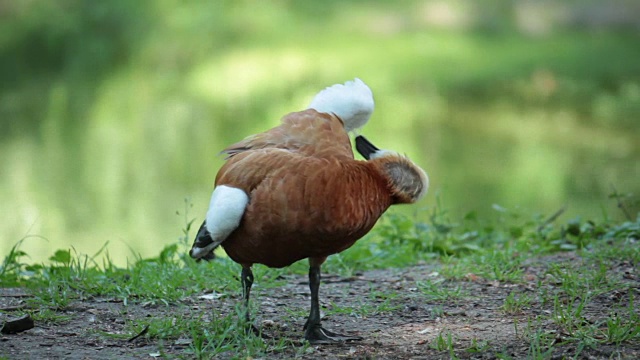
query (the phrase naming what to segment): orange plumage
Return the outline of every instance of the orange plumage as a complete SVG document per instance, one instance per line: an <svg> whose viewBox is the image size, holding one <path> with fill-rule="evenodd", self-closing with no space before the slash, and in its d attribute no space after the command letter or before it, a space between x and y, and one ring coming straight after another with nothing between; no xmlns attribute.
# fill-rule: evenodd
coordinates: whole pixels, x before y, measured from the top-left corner
<svg viewBox="0 0 640 360"><path fill-rule="evenodd" d="M364 125L373 108L373 102L361 112L362 104L356 101L355 111L348 102L336 105L337 113L328 113L334 98L324 93L336 87L348 96L353 89L349 83L328 88L313 100L323 112L312 109L289 114L283 118L281 125L265 132L251 136L223 150L228 159L216 176L214 192L207 218L196 238L191 254L195 258L206 257L220 243L229 257L243 266L243 283L247 302L253 278L250 267L256 262L272 267L283 267L305 258L310 258L310 282L312 297L312 308L307 325L306 338L315 342L334 341L354 338L332 333L320 327L317 291L320 280L320 266L328 256L347 249L368 232L387 208L393 204L414 202L426 192L428 179L423 171L406 158L391 152L379 150L365 140L357 139L361 146L366 141L365 161L354 160L347 129L353 124ZM368 97L356 98L367 104ZM343 114L356 114L357 122L353 118Z"/></svg>
<svg viewBox="0 0 640 360"><path fill-rule="evenodd" d="M343 123L337 116L319 112L313 109L309 109L304 111L291 113L282 118L282 124L267 131L247 137L243 140L224 149L222 153L228 154L228 158L245 151L271 148L284 149L310 156L346 156L353 159L351 144Z"/></svg>

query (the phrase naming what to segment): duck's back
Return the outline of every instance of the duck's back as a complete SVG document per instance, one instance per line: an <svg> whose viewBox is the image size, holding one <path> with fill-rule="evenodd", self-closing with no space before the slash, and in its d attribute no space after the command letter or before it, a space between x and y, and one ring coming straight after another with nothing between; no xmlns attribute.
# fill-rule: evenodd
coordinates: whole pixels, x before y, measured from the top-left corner
<svg viewBox="0 0 640 360"><path fill-rule="evenodd" d="M250 136L241 141L230 146L221 152L227 154L229 158L246 151L262 149L284 149L308 156L325 157L345 156L354 159L350 141L341 119L332 114L320 113L313 109L291 113L282 118L280 125L264 132Z"/></svg>

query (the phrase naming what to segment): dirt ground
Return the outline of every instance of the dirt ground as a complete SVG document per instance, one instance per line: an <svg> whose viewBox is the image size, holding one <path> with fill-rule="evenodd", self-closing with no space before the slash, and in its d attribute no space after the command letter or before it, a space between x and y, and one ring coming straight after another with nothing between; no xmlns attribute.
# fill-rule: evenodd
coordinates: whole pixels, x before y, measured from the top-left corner
<svg viewBox="0 0 640 360"><path fill-rule="evenodd" d="M640 359L640 346L637 342L618 345L602 345L577 350L575 342L564 341L568 336L550 318L554 304L542 304L537 295L543 290L554 292L554 285L539 280L545 278L545 270L551 263L581 261L574 253L564 253L536 260L525 267L523 284L503 284L471 276L459 282L445 281L440 286L460 289L464 295L461 299L447 301L431 299L417 288L417 282L439 280L437 266L423 265L409 268L371 271L346 278L325 274L320 290L321 302L324 308L323 325L332 330L364 337L363 341L337 345L308 346L295 345L267 354L266 358L284 359L296 357L312 359L427 359L450 358L449 350L435 350L438 334L451 334L455 356L464 359L492 359L497 357L528 358L531 345L531 330L527 330L527 321L539 315L543 320L535 327L555 339L551 358L577 357L588 359ZM133 341L106 336L105 333L124 334L127 321L152 317L202 316L204 328L212 308L221 313L234 311L239 295L205 299L200 294L175 305L124 304L114 299L98 298L75 303L63 313L72 319L59 325L36 324L35 328L18 334L0 335L0 355L13 359L152 359L158 356L159 340L142 336ZM287 276L284 287L261 289L258 278L252 296L256 312L256 323L271 337L291 339L296 345L303 335L302 329L309 306L309 292L306 276ZM612 268L610 275L621 278L625 285L613 293L597 296L584 311L585 320L595 322L605 317L625 299L632 290L637 297L640 284L635 269L622 262ZM0 320L22 304L29 295L19 289L0 289ZM189 358L189 333L183 338L163 341L165 355L170 358ZM529 295L532 299L528 308L514 314L507 314L503 309L505 298L512 292ZM233 358L238 354L222 353L217 358ZM384 294L397 294L391 299L385 299ZM364 308L384 310L382 312L368 311Z"/></svg>

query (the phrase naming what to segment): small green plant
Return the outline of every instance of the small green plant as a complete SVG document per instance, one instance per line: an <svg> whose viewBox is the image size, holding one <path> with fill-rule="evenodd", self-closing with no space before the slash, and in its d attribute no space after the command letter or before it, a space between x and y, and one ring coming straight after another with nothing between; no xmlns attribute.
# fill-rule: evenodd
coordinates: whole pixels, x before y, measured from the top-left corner
<svg viewBox="0 0 640 360"><path fill-rule="evenodd" d="M21 238L12 248L11 248L3 260L0 266L0 286L5 287L18 285L23 277L28 276L33 268L25 263L23 263L21 259L27 257L26 253L19 249L25 240L32 236Z"/></svg>
<svg viewBox="0 0 640 360"><path fill-rule="evenodd" d="M544 360L549 359L554 350L554 346L555 340L553 334L543 331L536 331L531 334L529 341L529 348L527 354L527 359Z"/></svg>
<svg viewBox="0 0 640 360"><path fill-rule="evenodd" d="M388 289L385 291L377 290L371 285L368 294L369 301L375 303L375 313L391 312L403 307L399 304L393 304L393 301L399 297L399 294L395 291Z"/></svg>
<svg viewBox="0 0 640 360"><path fill-rule="evenodd" d="M490 345L489 341L480 340L473 338L470 345L466 350L467 352L472 353L482 353L489 349Z"/></svg>
<svg viewBox="0 0 640 360"><path fill-rule="evenodd" d="M626 316L622 316L618 313L624 311L624 308L611 314L601 325L602 331L603 342L619 345L623 342L640 338L640 315L635 311L634 302L634 297L630 293L629 298L629 303Z"/></svg>
<svg viewBox="0 0 640 360"><path fill-rule="evenodd" d="M39 310L32 313L31 316L33 320L39 323L43 323L49 325L57 325L61 324L66 323L72 320L72 316L54 310L54 309L44 307Z"/></svg>
<svg viewBox="0 0 640 360"><path fill-rule="evenodd" d="M330 260L325 268L326 271L330 271L341 275L350 277L354 275L356 270L356 265L352 262L345 259L345 255L338 253L331 256Z"/></svg>
<svg viewBox="0 0 640 360"><path fill-rule="evenodd" d="M493 249L483 253L479 253L472 256L476 263L477 269L476 274L491 280L497 280L501 282L505 282L518 283L522 281L523 270L521 266L522 258L517 254L511 250Z"/></svg>
<svg viewBox="0 0 640 360"><path fill-rule="evenodd" d="M475 230L468 230L460 224L451 221L447 212L441 204L441 198L436 196L436 205L432 207L428 216L429 222L422 222L399 213L391 212L385 215L376 229L376 234L385 248L400 249L405 248L428 257L469 253L480 249L475 242L480 234ZM471 221L474 217L470 216L466 219Z"/></svg>
<svg viewBox="0 0 640 360"><path fill-rule="evenodd" d="M431 347L437 351L448 351L451 359L457 359L454 349L454 340L452 334L448 331L445 336L441 331L433 341Z"/></svg>
<svg viewBox="0 0 640 360"><path fill-rule="evenodd" d="M580 297L576 298L570 297L564 297L556 295L554 298L554 305L552 319L563 331L571 336L578 337L584 334L585 326L588 326L588 322L585 319L584 314L584 310L590 299L589 297Z"/></svg>
<svg viewBox="0 0 640 360"><path fill-rule="evenodd" d="M446 284L446 280L442 279L436 279L438 280L421 281L417 282L417 287L422 293L428 297L428 301L439 301L443 302L448 301L455 301L464 298L466 294L460 285L450 286Z"/></svg>
<svg viewBox="0 0 640 360"><path fill-rule="evenodd" d="M637 241L632 238L628 239L623 236L619 239L614 234L612 239L605 242L596 243L589 251L584 251L583 256L587 259L593 262L608 263L616 263L624 261L634 264L640 263L640 246L637 246ZM640 226L640 220L638 224L633 226Z"/></svg>
<svg viewBox="0 0 640 360"><path fill-rule="evenodd" d="M547 271L547 274L555 283L562 293L571 298L591 297L608 292L618 285L618 280L610 277L606 274L608 270L606 264L602 262L591 264L583 264L579 265L563 263L557 264L552 264Z"/></svg>
<svg viewBox="0 0 640 360"><path fill-rule="evenodd" d="M475 268L468 259L469 257L458 258L458 257L451 255L443 255L440 259L442 265L439 271L441 275L447 279L454 280L459 280L464 278L475 270Z"/></svg>
<svg viewBox="0 0 640 360"><path fill-rule="evenodd" d="M531 298L526 294L520 294L517 298L515 292L511 291L505 299L503 305L503 311L506 313L511 315L521 313L525 309L529 307L531 302Z"/></svg>

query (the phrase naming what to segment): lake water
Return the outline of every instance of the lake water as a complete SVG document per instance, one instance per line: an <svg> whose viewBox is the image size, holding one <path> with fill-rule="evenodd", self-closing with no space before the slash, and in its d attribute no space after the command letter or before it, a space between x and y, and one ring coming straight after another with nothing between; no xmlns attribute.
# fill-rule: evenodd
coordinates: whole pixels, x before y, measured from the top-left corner
<svg viewBox="0 0 640 360"><path fill-rule="evenodd" d="M5 255L14 244L26 235L38 235L25 239L22 248L35 261L43 261L57 249L72 247L79 253L94 254L106 243L110 256L122 266L138 252L142 257L156 256L163 246L177 242L186 221L195 218L198 224L205 214L213 179L222 160L215 155L220 148L258 130L258 126L240 126L229 136L219 134L214 129L232 125L211 124L202 132L196 124L203 119L197 117L191 123L188 119L171 129L145 129L145 122L115 124L108 122L87 127L79 143L64 144L65 135L55 135L42 139L29 136L4 141L2 151L3 182L0 207L3 215L1 255ZM418 121L422 114L401 113L407 121L390 120L392 111L381 99L376 114L362 132L380 147L393 149L407 154L430 174L431 188L427 198L417 205L398 207L398 211L417 214L417 219L428 219L425 209L436 205L436 196L454 218L475 210L481 218L495 216L494 204L525 214L551 214L566 205L565 220L575 216L601 221L605 215L614 219L623 219L622 214L607 197L614 187L620 192L640 193L640 172L638 134L630 131L608 131L584 126L570 114L549 112L521 113L515 108L486 111L467 109L449 109L430 121ZM268 126L278 122L275 116ZM185 208L185 197L190 205Z"/></svg>
<svg viewBox="0 0 640 360"><path fill-rule="evenodd" d="M307 32L294 32L265 21L264 44L250 36L239 40L216 38L216 28L207 33L180 18L173 26L186 27L176 33L191 41L167 47L165 37L149 35L146 43L109 70L94 69L91 49L78 45L85 55L62 67L42 60L42 73L28 72L33 77L0 84L0 171L0 258L23 238L22 248L34 262L44 261L58 249L72 248L79 253L93 255L107 244L106 251L118 266L138 257L156 256L163 247L179 240L188 221L202 222L212 189L213 179L223 160L215 154L229 144L273 126L288 112L304 109L316 92L330 84L360 77L374 89L376 112L361 133L377 145L406 154L430 173L431 189L422 203L395 210L416 214L417 221L428 219L426 210L440 203L454 219L474 210L480 218L495 216L497 207L525 214L551 214L566 206L561 222L580 215L583 219L625 218L608 196L613 190L640 195L640 52L637 36L589 32L538 38L507 34L444 33L417 28L385 35L367 27L352 33L338 29L333 33L316 32L311 24ZM209 47L196 51L213 40L224 41L228 48ZM173 35L176 30L158 25L159 34ZM350 30L353 24L338 16L334 20ZM0 79L16 79L4 70ZM192 18L210 24L205 16Z"/></svg>

